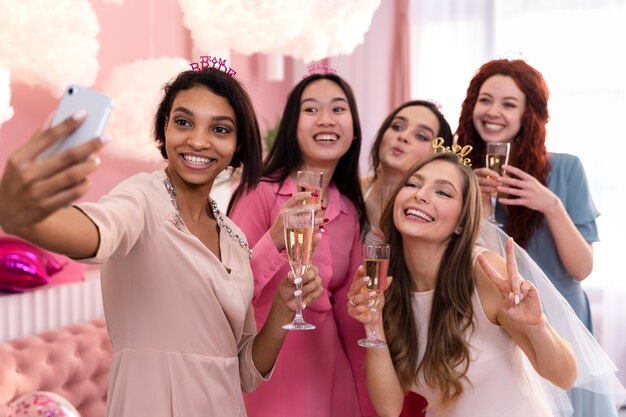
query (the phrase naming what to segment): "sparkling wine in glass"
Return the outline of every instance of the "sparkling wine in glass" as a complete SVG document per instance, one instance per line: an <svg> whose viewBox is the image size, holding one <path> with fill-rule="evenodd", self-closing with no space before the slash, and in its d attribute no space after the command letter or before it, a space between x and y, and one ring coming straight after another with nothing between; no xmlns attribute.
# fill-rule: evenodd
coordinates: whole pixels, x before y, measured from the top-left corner
<svg viewBox="0 0 626 417"><path fill-rule="evenodd" d="M381 243L377 244L365 244L363 247L363 263L365 271L365 275L370 278L367 284L367 288L368 292L374 291L376 295L374 299L370 301L370 308L371 318L370 327L367 338L359 340L358 344L363 347L374 348L378 348L386 346L385 342L379 339L376 334L374 317L376 312L379 299L382 294L384 285L388 274L389 254L390 248L388 244Z"/></svg>
<svg viewBox="0 0 626 417"><path fill-rule="evenodd" d="M315 171L297 171L297 179L296 183L298 192L308 191L309 192L316 192L318 196L316 197L311 197L301 203L304 205L313 205L320 204L321 201L323 172Z"/></svg>
<svg viewBox="0 0 626 417"><path fill-rule="evenodd" d="M301 278L311 263L312 253L315 212L313 208L301 207L286 210L284 214L284 233L286 249L291 269L296 278ZM301 294L296 297L297 306L295 316L292 322L283 326L284 329L291 330L308 330L315 329L315 326L304 321L302 315L302 305ZM301 282L296 281L296 290L301 290Z"/></svg>
<svg viewBox="0 0 626 417"><path fill-rule="evenodd" d="M486 143L486 167L496 172L500 175L504 174L502 167L508 163L510 147L510 143L506 142L501 142L489 143ZM491 193L490 200L490 214L488 219L491 223L501 226L503 225L499 222L498 222L495 216L497 199L497 193Z"/></svg>

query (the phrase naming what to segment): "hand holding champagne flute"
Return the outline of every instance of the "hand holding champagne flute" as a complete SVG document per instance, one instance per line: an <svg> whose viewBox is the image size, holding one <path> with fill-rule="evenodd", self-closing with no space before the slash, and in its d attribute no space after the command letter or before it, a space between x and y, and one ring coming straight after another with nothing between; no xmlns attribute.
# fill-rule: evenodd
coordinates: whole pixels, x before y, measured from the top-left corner
<svg viewBox="0 0 626 417"><path fill-rule="evenodd" d="M389 255L390 245L382 243L375 244L365 244L363 247L363 263L365 271L365 276L369 277L367 284L367 289L376 293L375 298L370 301L370 313L371 318L370 325L370 329L367 338L359 340L358 344L363 347L374 348L378 348L386 346L385 342L379 339L376 334L374 318L379 300L384 288L387 276L389 260Z"/></svg>
<svg viewBox="0 0 626 417"><path fill-rule="evenodd" d="M503 171L502 167L508 163L510 147L510 143L506 142L501 142L489 143L486 143L486 167L496 172L500 175L503 175ZM495 216L497 197L497 193L491 193L490 199L491 209L488 220L492 223L502 227L502 224L498 222Z"/></svg>
<svg viewBox="0 0 626 417"><path fill-rule="evenodd" d="M302 277L307 268L311 263L313 247L313 238L315 218L315 212L313 208L301 207L286 210L284 216L284 228L285 244L290 266L295 277L297 307L295 316L292 322L283 326L284 329L291 330L306 330L315 329L315 326L304 321L302 315L301 289Z"/></svg>

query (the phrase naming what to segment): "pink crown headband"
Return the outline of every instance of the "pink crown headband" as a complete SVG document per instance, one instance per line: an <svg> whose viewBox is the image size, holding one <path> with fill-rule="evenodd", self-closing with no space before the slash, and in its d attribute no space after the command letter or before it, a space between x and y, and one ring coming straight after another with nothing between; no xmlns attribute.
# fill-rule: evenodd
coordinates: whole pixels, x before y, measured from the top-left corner
<svg viewBox="0 0 626 417"><path fill-rule="evenodd" d="M230 67L229 68L225 63L228 60L213 56L200 56L200 62L194 62L189 64L191 67L192 71L200 71L207 70L213 68L220 70L228 75L233 76L236 74L236 71Z"/></svg>
<svg viewBox="0 0 626 417"><path fill-rule="evenodd" d="M306 74L302 77L303 79L315 74L320 74L324 75L329 74L336 74L336 70L333 68L324 63L318 63L316 64L312 64L307 67L307 74Z"/></svg>

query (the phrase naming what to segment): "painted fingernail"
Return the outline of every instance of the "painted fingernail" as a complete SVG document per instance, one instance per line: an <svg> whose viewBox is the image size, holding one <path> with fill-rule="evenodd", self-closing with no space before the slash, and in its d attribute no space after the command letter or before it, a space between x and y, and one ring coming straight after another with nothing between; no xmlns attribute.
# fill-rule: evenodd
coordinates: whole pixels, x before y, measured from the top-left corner
<svg viewBox="0 0 626 417"><path fill-rule="evenodd" d="M321 233L327 232L326 231L326 229L322 226L321 225L319 229Z"/></svg>
<svg viewBox="0 0 626 417"><path fill-rule="evenodd" d="M302 281L303 281L301 277L296 278L294 280L294 284L298 285L302 283Z"/></svg>
<svg viewBox="0 0 626 417"><path fill-rule="evenodd" d="M302 310L306 309L306 304L302 304Z"/></svg>
<svg viewBox="0 0 626 417"><path fill-rule="evenodd" d="M311 192L311 196L313 197L317 197L320 195L316 192Z"/></svg>
<svg viewBox="0 0 626 417"><path fill-rule="evenodd" d="M372 291L368 293L368 296L373 297L377 294L375 291Z"/></svg>
<svg viewBox="0 0 626 417"><path fill-rule="evenodd" d="M365 276L363 279L363 280L364 283L368 283L370 281L370 277L369 276Z"/></svg>
<svg viewBox="0 0 626 417"><path fill-rule="evenodd" d="M99 138L102 144L105 144L109 142L112 138L113 137L109 134L104 134L99 137Z"/></svg>
<svg viewBox="0 0 626 417"><path fill-rule="evenodd" d="M101 160L97 155L93 155L89 158L95 163L96 166L100 166L101 162Z"/></svg>
<svg viewBox="0 0 626 417"><path fill-rule="evenodd" d="M326 223L330 220L328 218L324 218L323 221L325 223Z"/></svg>
<svg viewBox="0 0 626 417"><path fill-rule="evenodd" d="M321 205L321 210L326 210L327 207L325 205Z"/></svg>
<svg viewBox="0 0 626 417"><path fill-rule="evenodd" d="M298 297L302 295L302 290L295 290L297 291L293 291L295 292L293 293L295 297Z"/></svg>
<svg viewBox="0 0 626 417"><path fill-rule="evenodd" d="M87 114L87 111L84 109L80 109L72 115L72 119L75 121L79 121L85 118Z"/></svg>
<svg viewBox="0 0 626 417"><path fill-rule="evenodd" d="M516 305L519 304L520 300L520 298L518 294L515 294L514 298L514 302Z"/></svg>

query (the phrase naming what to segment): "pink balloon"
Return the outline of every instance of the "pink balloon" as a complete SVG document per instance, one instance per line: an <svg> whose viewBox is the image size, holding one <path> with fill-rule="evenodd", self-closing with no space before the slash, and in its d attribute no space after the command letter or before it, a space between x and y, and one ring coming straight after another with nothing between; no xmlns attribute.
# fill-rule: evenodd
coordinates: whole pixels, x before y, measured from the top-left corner
<svg viewBox="0 0 626 417"><path fill-rule="evenodd" d="M53 256L47 251L20 239L3 235L0 239L0 251L3 249L9 250L14 249L20 249L29 251L35 253L46 270L47 274L51 276L63 269L63 265Z"/></svg>
<svg viewBox="0 0 626 417"><path fill-rule="evenodd" d="M29 243L15 238L7 237L2 237L0 240L0 291L21 292L43 285L49 282L50 276L60 271L63 267L54 257L43 250Z"/></svg>
<svg viewBox="0 0 626 417"><path fill-rule="evenodd" d="M81 417L76 409L69 401L57 394L51 392L41 391L36 391L24 395L14 401L9 405L10 413L8 417Z"/></svg>

